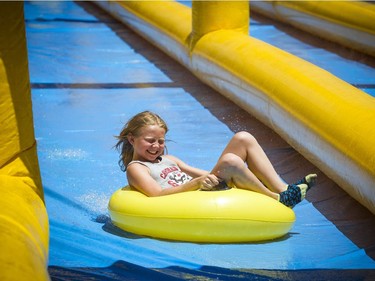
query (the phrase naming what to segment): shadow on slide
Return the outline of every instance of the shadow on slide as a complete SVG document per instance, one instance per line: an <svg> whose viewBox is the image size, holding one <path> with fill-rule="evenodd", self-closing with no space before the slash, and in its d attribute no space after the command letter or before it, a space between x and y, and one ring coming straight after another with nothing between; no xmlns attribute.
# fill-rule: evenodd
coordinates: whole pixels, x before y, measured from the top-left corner
<svg viewBox="0 0 375 281"><path fill-rule="evenodd" d="M106 268L70 268L54 266L49 267L50 276L52 280L70 280L83 281L90 280L94 281L131 280L143 281L156 280L164 281L183 280L203 280L207 281L216 280L226 281L247 280L269 281L278 280L306 280L310 281L319 280L329 280L333 281L352 280L374 280L375 276L375 271L371 270L255 270L249 269L235 270L209 266L204 266L198 269L190 269L179 267L171 267L159 269L142 267L125 261L119 261Z"/></svg>

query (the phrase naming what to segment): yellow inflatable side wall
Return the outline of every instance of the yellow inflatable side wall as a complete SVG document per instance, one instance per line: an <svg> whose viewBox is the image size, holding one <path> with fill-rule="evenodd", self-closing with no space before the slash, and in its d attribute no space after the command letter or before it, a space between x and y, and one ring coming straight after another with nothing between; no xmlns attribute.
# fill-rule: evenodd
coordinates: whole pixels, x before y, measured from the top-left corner
<svg viewBox="0 0 375 281"><path fill-rule="evenodd" d="M375 56L375 5L369 3L358 1L251 1L251 8L255 11L272 18L282 21L331 41L339 43L345 46L373 56Z"/></svg>
<svg viewBox="0 0 375 281"><path fill-rule="evenodd" d="M189 63L189 43L190 38L192 17L190 8L176 2L167 0L165 1L144 1L128 1L110 2L100 1L95 3L108 11L115 17L121 21L132 22L132 28L147 39L152 43L165 51L176 60L185 65ZM142 30L148 30L145 32Z"/></svg>
<svg viewBox="0 0 375 281"><path fill-rule="evenodd" d="M0 122L1 126L0 149L0 188L1 192L0 201L1 210L0 217L0 249L0 280L49 280L47 268L49 234L47 213L43 200L43 193L36 151L36 143L34 134L27 55L23 9L23 2L0 2Z"/></svg>
<svg viewBox="0 0 375 281"><path fill-rule="evenodd" d="M264 122L277 132L307 158L334 180L353 197L375 214L375 146L375 101L370 96L323 70L288 53L248 36L245 26L240 26L248 23L248 3L231 1L231 6L224 1L201 1L193 2L192 22L190 22L189 9L179 3L171 2L156 2L132 1L120 2L111 1L96 3L119 19L183 64L205 82L210 85ZM215 20L201 22L207 26L192 30L197 25L196 14L203 18L211 18L215 13L224 23ZM229 18L221 16L226 13L236 19L233 25L225 23ZM160 7L163 12L158 13Z"/></svg>

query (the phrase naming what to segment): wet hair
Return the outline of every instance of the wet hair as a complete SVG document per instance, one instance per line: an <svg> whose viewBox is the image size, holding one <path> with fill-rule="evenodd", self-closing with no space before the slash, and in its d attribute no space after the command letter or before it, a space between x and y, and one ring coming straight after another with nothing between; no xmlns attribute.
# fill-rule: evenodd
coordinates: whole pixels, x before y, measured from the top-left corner
<svg viewBox="0 0 375 281"><path fill-rule="evenodd" d="M133 155L134 150L132 144L129 143L128 138L129 135L132 135L136 137L140 135L140 130L146 126L153 125L157 125L164 129L167 134L168 128L164 120L158 115L152 112L148 111L143 112L139 113L132 117L124 126L121 131L119 136L115 136L119 140L115 146L115 148L120 152L119 160L118 162L121 170L125 172L128 164L132 161Z"/></svg>

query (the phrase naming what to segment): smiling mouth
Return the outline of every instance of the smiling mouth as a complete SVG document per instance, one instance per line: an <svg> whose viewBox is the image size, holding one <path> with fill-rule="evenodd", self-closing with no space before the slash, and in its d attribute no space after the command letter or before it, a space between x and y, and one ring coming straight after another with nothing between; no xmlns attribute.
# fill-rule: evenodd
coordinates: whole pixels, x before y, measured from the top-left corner
<svg viewBox="0 0 375 281"><path fill-rule="evenodd" d="M147 150L148 153L154 156L157 155L158 155L159 151L154 151L154 152Z"/></svg>

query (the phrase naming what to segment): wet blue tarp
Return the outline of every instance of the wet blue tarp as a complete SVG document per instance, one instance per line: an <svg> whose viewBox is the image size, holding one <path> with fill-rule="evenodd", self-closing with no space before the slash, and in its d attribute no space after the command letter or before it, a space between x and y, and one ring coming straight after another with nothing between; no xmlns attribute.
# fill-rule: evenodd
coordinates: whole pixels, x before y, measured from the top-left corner
<svg viewBox="0 0 375 281"><path fill-rule="evenodd" d="M150 57L154 47L148 45L147 55L134 41L135 35L90 3L58 2L25 2L25 11L35 127L40 165L50 223L50 253L49 264L52 273L66 281L73 274L76 280L84 280L89 277L95 280L120 280L122 274L132 280L131 274L150 280L166 280L167 275L157 275L168 270L178 272L168 276L173 279L202 274L207 278L216 278L220 280L220 276L247 276L242 270L271 270L266 273L257 271L258 280L287 277L283 270L297 274L309 270L310 277L321 274L330 274L342 278L353 275L359 278L365 273L375 269L375 261L345 235L307 200L295 207L297 221L290 233L281 239L262 243L224 244L203 244L165 241L139 236L120 230L112 225L108 216L107 206L111 193L127 184L126 178L117 165L118 155L114 149L115 137L129 117L143 110L151 110L159 113L168 123L170 129L168 147L169 153L176 155L192 165L210 170L227 142L235 134L228 126L224 117L220 119L190 92L183 79L178 81ZM329 54L324 57L335 60L327 65L352 84L374 84L374 68ZM259 24L252 28L252 35L278 42L273 28ZM308 50L297 50L293 41L294 51L299 55L320 61L317 57L326 51L306 46ZM284 47L287 40L283 34L280 46ZM342 65L350 64L347 71L342 71ZM351 80L357 75L363 80Z"/></svg>

